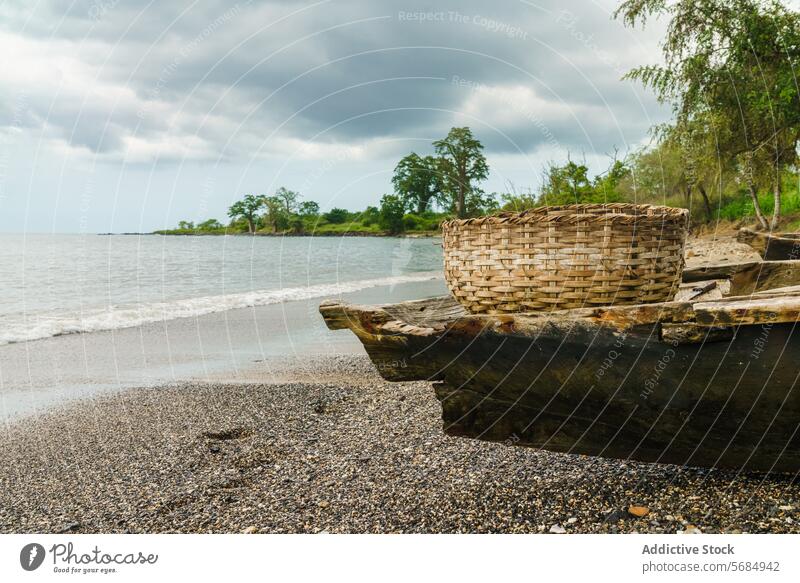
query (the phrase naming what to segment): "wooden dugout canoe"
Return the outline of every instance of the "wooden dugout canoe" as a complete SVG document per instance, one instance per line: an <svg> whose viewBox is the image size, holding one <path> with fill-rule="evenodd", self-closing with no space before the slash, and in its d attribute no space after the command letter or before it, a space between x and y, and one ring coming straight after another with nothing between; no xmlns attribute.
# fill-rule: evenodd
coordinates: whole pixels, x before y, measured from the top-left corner
<svg viewBox="0 0 800 583"><path fill-rule="evenodd" d="M749 229L744 228L739 231L737 241L747 244L760 254L763 259L771 261L790 260L796 260L800 259L800 233L766 233L753 231Z"/></svg>
<svg viewBox="0 0 800 583"><path fill-rule="evenodd" d="M391 381L431 380L443 411L444 431L451 435L579 454L654 462L766 472L797 472L800 468L800 385L797 372L800 359L800 261L718 265L686 270L680 301L636 306L586 308L540 314L470 315L449 296L383 306L359 306L325 301L319 309L330 329L349 329L357 335L382 376ZM725 298L719 292L729 281L731 289Z"/></svg>

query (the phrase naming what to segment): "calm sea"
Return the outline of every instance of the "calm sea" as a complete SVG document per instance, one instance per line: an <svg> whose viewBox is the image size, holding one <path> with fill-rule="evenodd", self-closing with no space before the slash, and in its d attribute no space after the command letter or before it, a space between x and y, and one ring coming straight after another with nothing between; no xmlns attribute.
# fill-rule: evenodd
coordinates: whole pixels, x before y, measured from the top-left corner
<svg viewBox="0 0 800 583"><path fill-rule="evenodd" d="M328 296L372 287L441 278L442 257L439 239L332 237L194 237L1 234L0 239L0 344L43 338L60 334L129 327L144 323L205 314L230 309Z"/></svg>

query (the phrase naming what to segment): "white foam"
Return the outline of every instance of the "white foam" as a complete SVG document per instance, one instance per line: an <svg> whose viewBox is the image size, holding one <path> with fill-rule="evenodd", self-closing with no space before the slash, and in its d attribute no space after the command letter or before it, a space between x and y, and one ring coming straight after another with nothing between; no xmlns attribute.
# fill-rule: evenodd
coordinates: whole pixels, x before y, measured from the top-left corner
<svg viewBox="0 0 800 583"><path fill-rule="evenodd" d="M132 327L144 324L189 317L195 317L231 309L244 308L343 294L376 287L442 279L440 274L427 274L409 275L280 289L255 291L151 303L78 313L52 314L29 314L15 321L9 318L0 318L0 345L46 338L66 334L109 330Z"/></svg>

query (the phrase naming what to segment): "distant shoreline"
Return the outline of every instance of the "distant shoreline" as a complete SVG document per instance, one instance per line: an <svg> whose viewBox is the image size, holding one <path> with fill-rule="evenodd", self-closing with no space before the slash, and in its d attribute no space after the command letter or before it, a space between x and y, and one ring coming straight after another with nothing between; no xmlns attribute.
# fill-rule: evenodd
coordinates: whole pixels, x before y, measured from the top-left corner
<svg viewBox="0 0 800 583"><path fill-rule="evenodd" d="M208 236L212 237L223 236L252 237L373 237L396 238L433 238L442 235L437 231L424 231L407 233L391 234L379 232L352 231L334 232L281 233L272 233L258 232L254 233L234 232L181 232L156 231L152 232L144 232L96 233L100 236L175 236L179 237L202 236Z"/></svg>

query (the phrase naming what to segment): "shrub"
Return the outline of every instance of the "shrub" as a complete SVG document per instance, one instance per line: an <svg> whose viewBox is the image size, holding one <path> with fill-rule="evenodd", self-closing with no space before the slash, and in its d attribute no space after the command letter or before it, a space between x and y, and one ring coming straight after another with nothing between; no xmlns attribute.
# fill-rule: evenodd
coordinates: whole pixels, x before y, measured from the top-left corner
<svg viewBox="0 0 800 583"><path fill-rule="evenodd" d="M401 233L404 229L404 217L405 203L399 196L393 195L384 195L381 200L379 224L381 228L392 234Z"/></svg>
<svg viewBox="0 0 800 583"><path fill-rule="evenodd" d="M417 215L412 213L410 213L403 216L403 225L405 230L409 231L422 230L422 226L424 223L424 219Z"/></svg>
<svg viewBox="0 0 800 583"><path fill-rule="evenodd" d="M333 208L328 212L323 215L324 219L328 222L332 224L340 224L346 222L349 218L350 214L347 210L339 208Z"/></svg>

